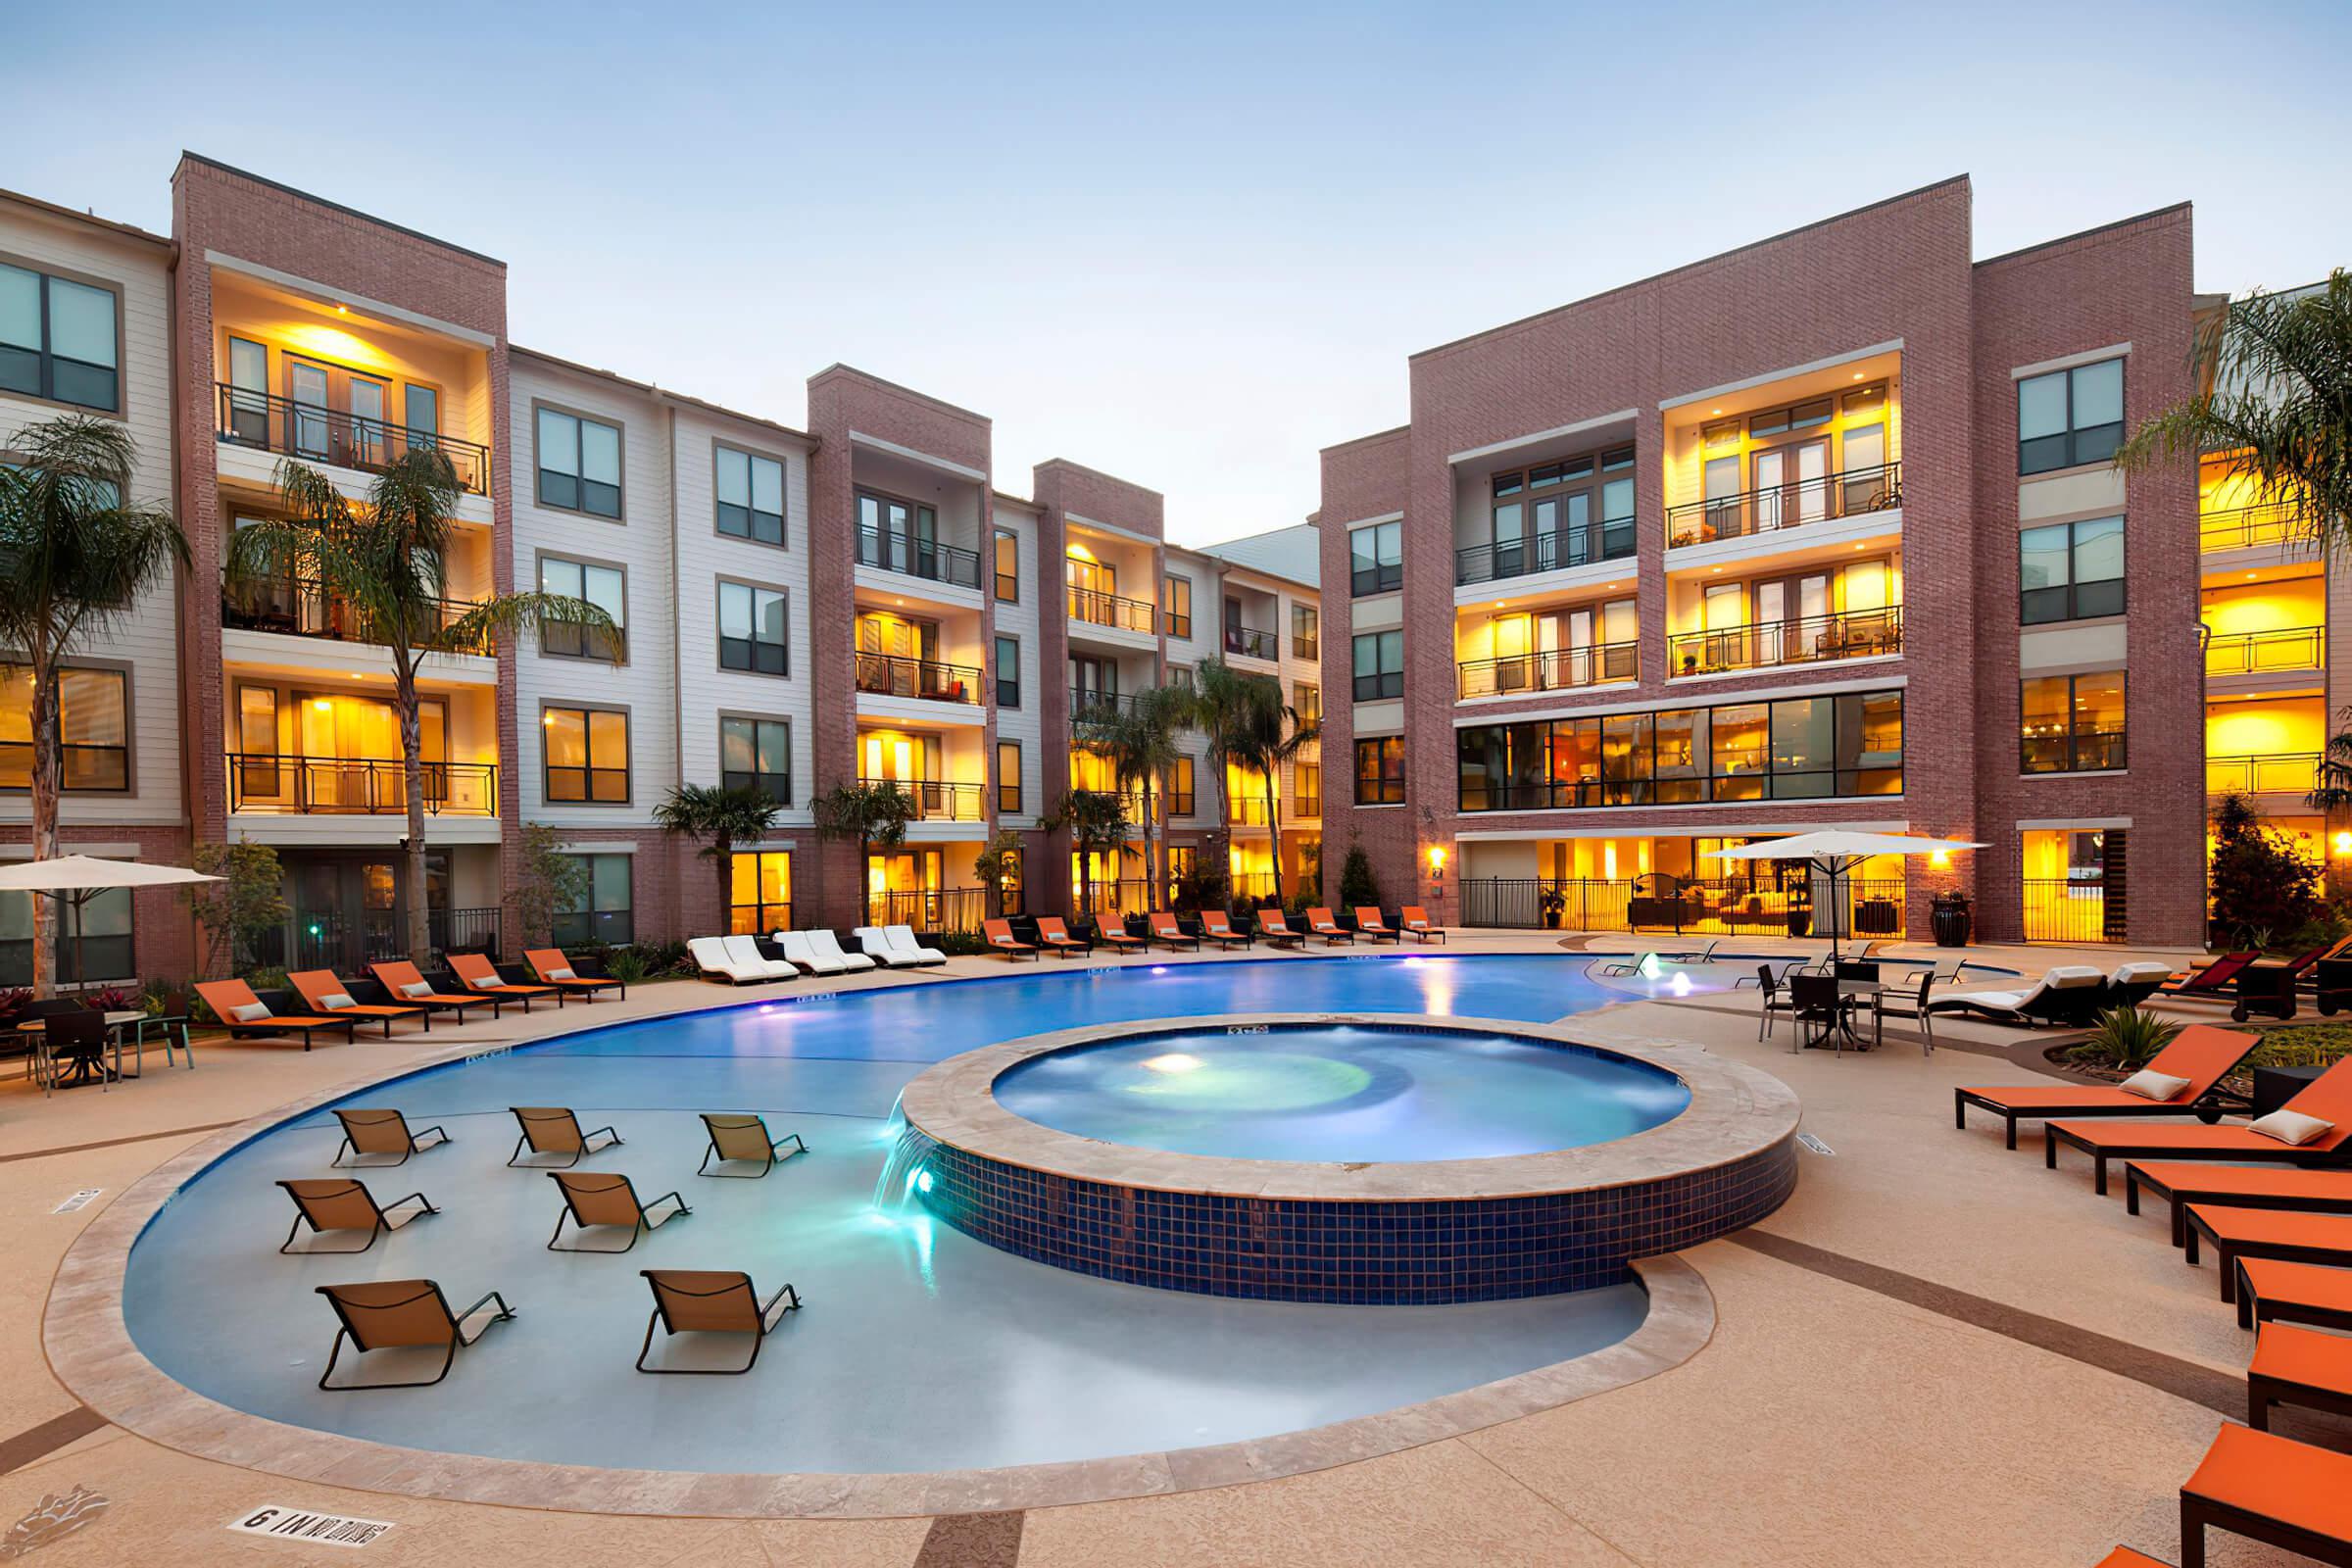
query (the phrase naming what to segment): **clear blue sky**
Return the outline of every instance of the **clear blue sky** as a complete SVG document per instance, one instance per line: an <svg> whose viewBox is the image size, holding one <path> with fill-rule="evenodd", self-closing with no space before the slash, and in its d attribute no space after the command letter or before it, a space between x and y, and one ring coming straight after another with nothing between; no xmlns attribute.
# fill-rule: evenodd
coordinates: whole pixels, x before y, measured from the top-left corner
<svg viewBox="0 0 2352 1568"><path fill-rule="evenodd" d="M1316 503L1316 448L1404 420L1409 352L1958 172L1975 175L1977 252L1984 256L2187 198L2196 204L2200 289L2295 284L2352 261L2352 6L2336 3L1901 5L1791 13L1761 5L1236 6L661 6L25 4L6 24L12 97L0 185L165 231L171 168L182 146L507 260L514 341L796 423L809 372L839 359L993 416L1000 483L1024 492L1031 463L1060 455L1163 490L1173 538L1198 543L1298 521Z"/></svg>

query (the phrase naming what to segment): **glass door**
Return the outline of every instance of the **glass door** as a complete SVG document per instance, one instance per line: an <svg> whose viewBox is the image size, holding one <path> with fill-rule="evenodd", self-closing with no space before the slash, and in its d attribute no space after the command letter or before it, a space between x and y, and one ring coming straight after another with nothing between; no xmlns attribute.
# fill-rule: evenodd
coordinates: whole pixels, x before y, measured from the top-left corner
<svg viewBox="0 0 2352 1568"><path fill-rule="evenodd" d="M324 461L330 454L330 413L327 370L320 365L289 358L287 364L291 446L297 454Z"/></svg>
<svg viewBox="0 0 2352 1568"><path fill-rule="evenodd" d="M388 455L385 437L385 387L383 383L354 375L348 378L349 412L351 416L350 462L355 466L378 468L384 466Z"/></svg>
<svg viewBox="0 0 2352 1568"><path fill-rule="evenodd" d="M229 434L240 443L263 448L269 447L269 384L267 351L260 343L233 337L228 340L231 391L229 399Z"/></svg>

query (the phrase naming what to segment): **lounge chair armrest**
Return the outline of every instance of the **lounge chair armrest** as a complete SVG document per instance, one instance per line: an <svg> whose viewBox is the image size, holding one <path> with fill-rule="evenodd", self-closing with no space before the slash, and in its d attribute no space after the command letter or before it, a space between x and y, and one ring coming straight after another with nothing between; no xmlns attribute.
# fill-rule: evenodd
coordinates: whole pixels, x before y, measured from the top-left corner
<svg viewBox="0 0 2352 1568"><path fill-rule="evenodd" d="M807 1152L807 1146L798 1132L789 1132L771 1143L771 1153L779 1157L784 1157L784 1152L787 1145L792 1146L792 1152Z"/></svg>
<svg viewBox="0 0 2352 1568"><path fill-rule="evenodd" d="M389 1227L397 1228L421 1215L439 1213L438 1208L420 1192L416 1192L384 1205L381 1211ZM416 1210L397 1219L393 1218L394 1212L412 1203L418 1205Z"/></svg>
<svg viewBox="0 0 2352 1568"><path fill-rule="evenodd" d="M600 1138L609 1139L609 1143L598 1148L618 1146L623 1143L614 1126L609 1125L583 1135L583 1147Z"/></svg>
<svg viewBox="0 0 2352 1568"><path fill-rule="evenodd" d="M416 1131L412 1134L412 1149L421 1149L427 1146L426 1139L431 1138L440 1143L454 1142L443 1126L436 1124Z"/></svg>
<svg viewBox="0 0 2352 1568"><path fill-rule="evenodd" d="M643 1205L642 1210L649 1228L655 1227L668 1219L693 1212L691 1207L685 1203L680 1191L672 1191ZM653 1218L654 1211L665 1203L675 1203L674 1213L663 1215L660 1221Z"/></svg>
<svg viewBox="0 0 2352 1568"><path fill-rule="evenodd" d="M457 1332L461 1344L468 1345L476 1343L491 1323L510 1320L515 1315L514 1310L505 1300L500 1291L492 1290L457 1315ZM498 1308L469 1337L466 1333L466 1325L479 1314L492 1302L496 1302Z"/></svg>
<svg viewBox="0 0 2352 1568"><path fill-rule="evenodd" d="M763 1332L770 1331L784 1312L798 1309L802 1304L796 1289L788 1282L778 1289L766 1302L760 1304L760 1316Z"/></svg>

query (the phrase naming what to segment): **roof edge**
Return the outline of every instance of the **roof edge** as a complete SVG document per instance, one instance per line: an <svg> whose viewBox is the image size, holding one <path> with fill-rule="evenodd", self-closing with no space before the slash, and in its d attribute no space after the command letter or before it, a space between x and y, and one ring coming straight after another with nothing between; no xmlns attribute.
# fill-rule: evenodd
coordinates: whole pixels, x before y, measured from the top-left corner
<svg viewBox="0 0 2352 1568"><path fill-rule="evenodd" d="M505 270L507 264L502 260L316 194L183 148L182 159L252 182L313 204L413 238Z"/></svg>

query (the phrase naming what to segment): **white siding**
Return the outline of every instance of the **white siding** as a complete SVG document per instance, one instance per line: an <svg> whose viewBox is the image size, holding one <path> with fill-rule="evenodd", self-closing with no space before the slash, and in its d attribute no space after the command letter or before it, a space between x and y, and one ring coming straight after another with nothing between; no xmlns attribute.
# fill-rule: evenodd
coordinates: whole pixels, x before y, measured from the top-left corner
<svg viewBox="0 0 2352 1568"><path fill-rule="evenodd" d="M1043 807L1044 756L1042 718L1047 677L1041 663L1038 604L1043 593L1059 590L1058 580L1049 585L1040 575L1038 525L1036 515L998 502L993 510L996 525L1015 533L1020 601L994 604L996 632L1020 640L1020 710L996 709L998 740L1019 742L1022 751L1022 813L1004 813L999 821L1002 828L1034 829ZM993 584L993 540L983 550L982 583ZM997 781L994 756L990 757L986 775L993 789Z"/></svg>

